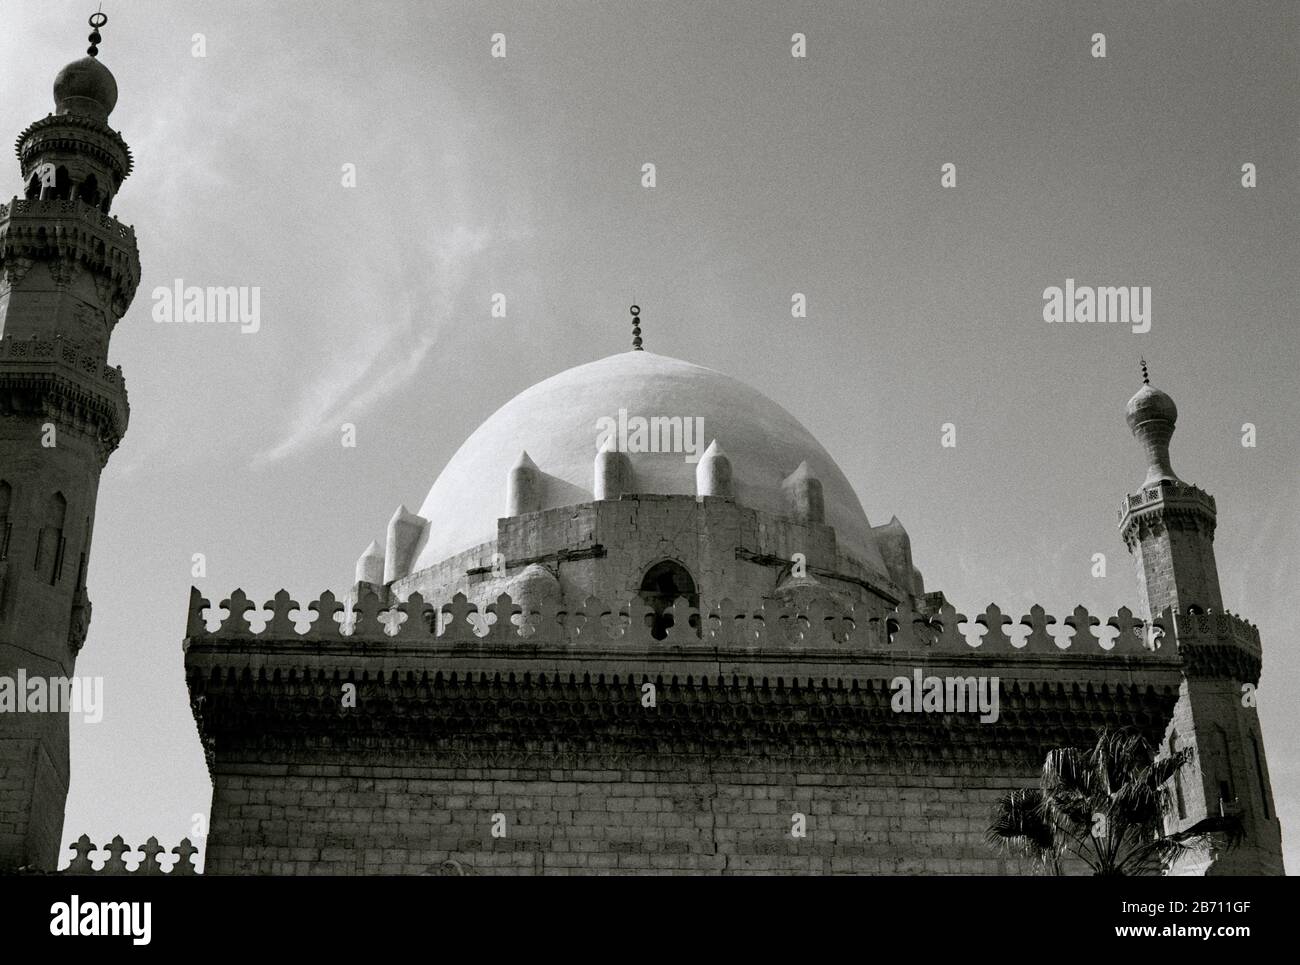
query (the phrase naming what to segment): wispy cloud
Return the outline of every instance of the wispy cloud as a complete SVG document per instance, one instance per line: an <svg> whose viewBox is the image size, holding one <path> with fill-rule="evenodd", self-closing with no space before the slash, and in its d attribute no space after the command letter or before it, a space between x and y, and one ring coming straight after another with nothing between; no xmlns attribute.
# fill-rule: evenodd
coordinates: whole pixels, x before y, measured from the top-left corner
<svg viewBox="0 0 1300 965"><path fill-rule="evenodd" d="M372 304L385 314L392 309L391 302L400 299L407 302L399 320L389 316L386 328L379 331L370 326L349 324L346 329L354 333L313 377L301 394L283 434L268 447L254 455L251 464L256 469L275 462L332 433L337 433L344 422L354 420L400 389L414 377L444 328L454 315L474 261L488 249L496 235L489 229L461 224L435 231L430 245L434 284L433 301L424 303L423 312L432 311L432 319L416 313L409 294L402 296L380 283L371 287ZM512 232L510 240L518 240L519 232Z"/></svg>

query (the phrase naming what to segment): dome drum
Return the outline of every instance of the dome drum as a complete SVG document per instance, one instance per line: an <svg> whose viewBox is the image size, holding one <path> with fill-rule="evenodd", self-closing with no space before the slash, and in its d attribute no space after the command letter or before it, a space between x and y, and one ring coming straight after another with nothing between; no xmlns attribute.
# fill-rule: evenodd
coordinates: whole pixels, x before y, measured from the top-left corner
<svg viewBox="0 0 1300 965"><path fill-rule="evenodd" d="M448 599L459 591L477 603L489 603L505 591L518 601L521 581L530 585L526 595L536 597L536 567L543 567L554 580L555 599L573 604L591 597L614 600L636 597L650 568L666 559L678 562L691 576L699 598L706 606L723 600L774 605L807 599L808 591L791 596L777 591L788 582L793 558L799 554L827 599L842 607L851 604L868 611L883 610L908 597L911 578L901 584L881 578L839 551L833 528L751 509L726 498L644 494L606 501L596 501L499 519L498 537L433 567L415 571L391 585L392 596L400 600L417 590L427 599ZM549 581L544 598L553 599Z"/></svg>

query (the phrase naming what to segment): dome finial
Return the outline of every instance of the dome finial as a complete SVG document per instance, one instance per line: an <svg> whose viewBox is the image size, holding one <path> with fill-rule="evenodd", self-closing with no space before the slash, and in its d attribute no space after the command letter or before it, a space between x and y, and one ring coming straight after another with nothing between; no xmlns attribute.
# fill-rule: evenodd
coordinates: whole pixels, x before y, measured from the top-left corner
<svg viewBox="0 0 1300 965"><path fill-rule="evenodd" d="M98 53L98 44L102 42L102 37L98 30L106 24L108 19L106 15L102 13L102 3L100 3L100 10L90 16L88 23L93 28L88 38L90 45L87 49L87 52L90 57L96 57Z"/></svg>
<svg viewBox="0 0 1300 965"><path fill-rule="evenodd" d="M642 342L640 325L639 320L640 309L638 305L634 304L630 306L630 313L632 317L632 332L633 336L632 343L632 351L642 351Z"/></svg>
<svg viewBox="0 0 1300 965"><path fill-rule="evenodd" d="M1142 374L1142 380L1144 385L1149 385L1149 374L1147 364L1144 358L1140 358L1140 363Z"/></svg>
<svg viewBox="0 0 1300 965"><path fill-rule="evenodd" d="M1144 383L1126 405L1126 419L1131 431L1143 446L1148 460L1148 474L1143 486L1157 485L1162 480L1179 481L1169 462L1169 443L1176 426L1177 408L1172 399L1167 393L1152 387L1149 383L1149 375L1143 360Z"/></svg>

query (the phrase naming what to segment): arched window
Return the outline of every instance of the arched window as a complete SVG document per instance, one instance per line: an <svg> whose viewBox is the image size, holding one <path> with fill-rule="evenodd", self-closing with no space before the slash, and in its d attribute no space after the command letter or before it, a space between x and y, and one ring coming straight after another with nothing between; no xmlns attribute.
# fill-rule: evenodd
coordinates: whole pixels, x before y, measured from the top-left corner
<svg viewBox="0 0 1300 965"><path fill-rule="evenodd" d="M34 567L42 579L47 579L51 586L57 584L62 576L63 561L66 550L66 538L64 529L67 509L67 502L61 493L55 493L47 503L43 525L39 533Z"/></svg>
<svg viewBox="0 0 1300 965"><path fill-rule="evenodd" d="M7 481L0 480L0 561L7 560L13 523L11 518L12 506L12 488Z"/></svg>
<svg viewBox="0 0 1300 965"><path fill-rule="evenodd" d="M1218 775L1218 781L1221 800L1226 804L1231 804L1237 801L1237 796L1232 771L1232 753L1226 732L1222 727L1215 725L1215 730L1222 760L1221 766L1222 770Z"/></svg>
<svg viewBox="0 0 1300 965"><path fill-rule="evenodd" d="M1250 737L1254 761L1263 809L1263 813L1266 820L1271 820L1269 804L1269 794L1264 772L1259 745L1253 732Z"/></svg>
<svg viewBox="0 0 1300 965"><path fill-rule="evenodd" d="M67 200L71 199L72 186L70 177L66 167L60 166L56 169L54 186L46 195L46 199Z"/></svg>
<svg viewBox="0 0 1300 965"><path fill-rule="evenodd" d="M662 640L666 637L668 628L674 625L674 620L670 612L675 600L680 597L686 598L692 607L699 608L699 597L695 582L687 569L680 563L674 560L664 560L652 566L645 574L640 585L639 596L654 612L652 627L652 637ZM694 617L691 625L697 625Z"/></svg>
<svg viewBox="0 0 1300 965"><path fill-rule="evenodd" d="M95 206L99 205L100 195L96 176L92 173L87 177L78 190L77 195L78 199L91 206Z"/></svg>
<svg viewBox="0 0 1300 965"><path fill-rule="evenodd" d="M1186 809L1181 774L1181 769L1174 772L1174 785L1178 820L1186 820ZM1177 732L1173 731L1169 738L1168 747L1170 758L1178 754L1178 741Z"/></svg>

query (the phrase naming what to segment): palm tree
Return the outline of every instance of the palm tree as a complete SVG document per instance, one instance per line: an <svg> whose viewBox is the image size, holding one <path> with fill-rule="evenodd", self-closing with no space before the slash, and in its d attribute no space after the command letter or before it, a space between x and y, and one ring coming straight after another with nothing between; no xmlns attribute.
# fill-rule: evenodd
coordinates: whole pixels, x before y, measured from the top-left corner
<svg viewBox="0 0 1300 965"><path fill-rule="evenodd" d="M1229 816L1208 818L1178 834L1166 835L1163 824L1174 803L1170 785L1176 773L1192 759L1190 747L1159 759L1155 748L1135 729L1102 730L1092 749L1058 748L1047 753L1039 786L1011 791L999 801L986 837L990 845L1006 853L1023 856L1059 875L1063 856L1075 855L1100 876L1160 875L1175 859L1219 840L1229 848L1239 841L1242 831L1239 818Z"/></svg>

